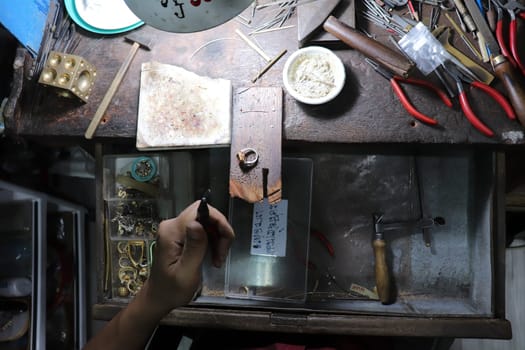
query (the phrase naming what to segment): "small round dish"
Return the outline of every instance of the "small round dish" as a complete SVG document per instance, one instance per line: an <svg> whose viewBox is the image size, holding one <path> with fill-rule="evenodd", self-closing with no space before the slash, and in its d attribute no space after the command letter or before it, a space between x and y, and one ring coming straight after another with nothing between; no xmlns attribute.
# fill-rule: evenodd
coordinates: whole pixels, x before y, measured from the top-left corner
<svg viewBox="0 0 525 350"><path fill-rule="evenodd" d="M145 156L137 157L132 164L131 171L131 176L137 181L142 182L146 182L151 180L157 173L157 167L154 160L152 158Z"/></svg>
<svg viewBox="0 0 525 350"><path fill-rule="evenodd" d="M110 35L123 33L137 28L143 25L145 23L137 18L126 23L123 23L120 19L117 23L109 25L103 25L99 22L93 23L88 23L89 19L88 18L84 19L80 13L87 13L85 9L77 8L77 0L64 0L64 4L67 11L72 20L80 27L88 31L98 34ZM101 14L101 18L107 18L107 14ZM127 20L132 17L126 16ZM131 11L127 7L126 10Z"/></svg>
<svg viewBox="0 0 525 350"><path fill-rule="evenodd" d="M283 81L285 88L289 94L297 100L306 104L317 105L329 102L335 98L341 91L345 82L345 66L338 56L334 54L331 50L318 46L312 46L300 49L291 54L284 65L283 74Z"/></svg>

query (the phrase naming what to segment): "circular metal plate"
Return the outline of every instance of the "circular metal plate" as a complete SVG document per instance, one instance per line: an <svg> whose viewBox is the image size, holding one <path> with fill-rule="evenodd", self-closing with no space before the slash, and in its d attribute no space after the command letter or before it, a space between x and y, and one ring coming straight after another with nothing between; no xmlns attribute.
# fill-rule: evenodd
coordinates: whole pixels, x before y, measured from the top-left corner
<svg viewBox="0 0 525 350"><path fill-rule="evenodd" d="M191 0L187 1L167 0L125 0L126 4L142 21L151 26L164 31L179 33L194 32L205 30L221 24L233 18L249 6L254 0Z"/></svg>

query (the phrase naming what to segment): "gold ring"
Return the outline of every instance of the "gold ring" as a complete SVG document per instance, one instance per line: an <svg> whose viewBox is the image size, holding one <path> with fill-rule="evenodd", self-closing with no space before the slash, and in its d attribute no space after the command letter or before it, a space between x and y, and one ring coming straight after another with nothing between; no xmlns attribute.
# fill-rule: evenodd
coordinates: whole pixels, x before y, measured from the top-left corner
<svg viewBox="0 0 525 350"><path fill-rule="evenodd" d="M124 241L121 241L117 243L117 251L121 254L127 254L129 250L129 246L128 242ZM121 246L124 245L124 248Z"/></svg>

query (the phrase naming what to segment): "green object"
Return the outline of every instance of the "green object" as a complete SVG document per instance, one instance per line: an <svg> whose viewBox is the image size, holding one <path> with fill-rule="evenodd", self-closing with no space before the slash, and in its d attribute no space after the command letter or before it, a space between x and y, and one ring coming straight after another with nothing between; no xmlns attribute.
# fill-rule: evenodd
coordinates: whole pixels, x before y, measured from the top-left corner
<svg viewBox="0 0 525 350"><path fill-rule="evenodd" d="M108 30L106 29L101 29L93 26L85 22L81 17L76 9L75 0L64 0L64 4L70 17L71 17L74 22L84 29L91 32L99 34L117 34L129 31L137 28L144 24L144 22L140 21L129 26L121 28Z"/></svg>
<svg viewBox="0 0 525 350"><path fill-rule="evenodd" d="M134 160L131 169L131 176L137 181L142 182L146 182L151 180L157 173L157 167L155 162L152 158L148 157L139 157Z"/></svg>

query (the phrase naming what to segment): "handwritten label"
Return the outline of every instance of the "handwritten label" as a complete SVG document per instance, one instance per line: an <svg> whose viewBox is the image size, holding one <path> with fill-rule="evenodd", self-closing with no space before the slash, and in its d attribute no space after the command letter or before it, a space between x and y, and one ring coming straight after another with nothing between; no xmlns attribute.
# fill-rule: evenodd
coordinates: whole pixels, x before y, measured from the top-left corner
<svg viewBox="0 0 525 350"><path fill-rule="evenodd" d="M250 253L253 255L258 255L282 257L286 256L287 228L287 214L288 200L282 200L276 204L269 204L266 198L261 202L255 203L253 211L252 232L251 248Z"/></svg>

